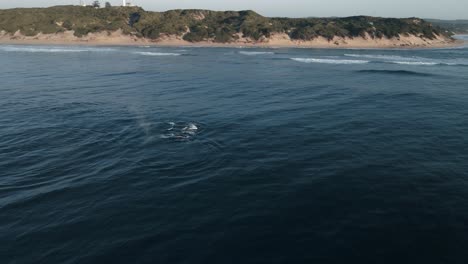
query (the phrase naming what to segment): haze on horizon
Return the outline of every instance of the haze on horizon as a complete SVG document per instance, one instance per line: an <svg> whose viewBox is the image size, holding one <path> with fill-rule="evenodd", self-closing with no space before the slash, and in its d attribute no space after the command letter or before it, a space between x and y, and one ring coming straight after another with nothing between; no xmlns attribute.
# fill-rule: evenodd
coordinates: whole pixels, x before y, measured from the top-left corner
<svg viewBox="0 0 468 264"><path fill-rule="evenodd" d="M467 19L468 1L452 0L439 1L431 0L395 0L391 1L387 0L383 1L367 0L329 0L325 1L315 0L276 0L273 5L270 0L240 0L227 2L215 0L132 0L135 4L142 7L146 10L153 11L164 11L172 9L198 9L221 10L253 10L265 16L274 17L326 17L335 16L340 17L347 16L364 15L388 17L413 17L447 19ZM78 4L80 0L20 0L12 1L2 0L0 3L0 9L20 7L45 7L57 5L63 5ZM122 0L107 0L113 5L120 5ZM93 0L84 0L89 4ZM102 3L106 2L101 0Z"/></svg>

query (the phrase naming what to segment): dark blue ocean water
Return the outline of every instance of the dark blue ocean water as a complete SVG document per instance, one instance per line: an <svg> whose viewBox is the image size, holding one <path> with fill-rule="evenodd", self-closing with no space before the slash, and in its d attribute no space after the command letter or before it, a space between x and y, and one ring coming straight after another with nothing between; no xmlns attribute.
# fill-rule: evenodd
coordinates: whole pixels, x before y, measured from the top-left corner
<svg viewBox="0 0 468 264"><path fill-rule="evenodd" d="M3 45L0 49L0 263L185 263L189 264L226 263L468 263L468 48L425 50L353 50L194 48L15 46Z"/></svg>

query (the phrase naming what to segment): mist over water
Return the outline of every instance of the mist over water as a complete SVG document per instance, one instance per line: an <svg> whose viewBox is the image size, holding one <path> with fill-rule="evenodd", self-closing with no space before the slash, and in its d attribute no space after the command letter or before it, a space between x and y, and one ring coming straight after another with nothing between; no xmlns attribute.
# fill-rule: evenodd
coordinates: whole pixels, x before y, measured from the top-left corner
<svg viewBox="0 0 468 264"><path fill-rule="evenodd" d="M0 51L0 263L402 263L464 263L468 258L468 210L468 49L398 50L246 49L223 48L79 47L3 45Z"/></svg>

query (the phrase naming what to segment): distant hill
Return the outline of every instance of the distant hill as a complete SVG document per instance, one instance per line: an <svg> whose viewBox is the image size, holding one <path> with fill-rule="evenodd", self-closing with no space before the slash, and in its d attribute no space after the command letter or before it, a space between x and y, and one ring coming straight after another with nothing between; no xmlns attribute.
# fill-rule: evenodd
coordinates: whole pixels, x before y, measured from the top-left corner
<svg viewBox="0 0 468 264"><path fill-rule="evenodd" d="M430 40L435 39L439 36L450 38L450 33L424 20L416 18L399 19L362 16L339 18L268 18L251 11L227 11L223 12L204 10L173 10L165 12L150 12L138 7L115 7L95 9L91 7L71 6L57 6L48 8L24 8L0 10L0 30L9 34L20 33L25 36L35 36L40 33L45 34L54 34L72 30L75 36L80 37L85 36L89 33L122 31L124 34L152 40L159 40L162 36L171 35L180 36L183 40L191 42L210 41L217 43L227 43L235 41L240 38L247 38L258 41L270 38L275 33L287 34L291 40L309 41L321 37L332 41L335 37L348 38L356 38L361 37L368 39L398 38L402 36L413 36Z"/></svg>
<svg viewBox="0 0 468 264"><path fill-rule="evenodd" d="M446 20L430 19L426 19L426 21L433 23L433 24L453 32L457 34L468 34L468 20Z"/></svg>

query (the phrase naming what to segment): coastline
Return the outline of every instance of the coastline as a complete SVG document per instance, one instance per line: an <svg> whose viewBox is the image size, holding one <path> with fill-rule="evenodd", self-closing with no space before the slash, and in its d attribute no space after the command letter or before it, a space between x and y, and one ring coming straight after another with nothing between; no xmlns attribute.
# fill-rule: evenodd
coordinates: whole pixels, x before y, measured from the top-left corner
<svg viewBox="0 0 468 264"><path fill-rule="evenodd" d="M439 48L456 47L463 46L466 42L460 39L450 39L439 36L432 40L419 37L413 35L390 39L386 38L376 39L369 36L354 38L346 38L336 37L331 40L321 37L308 41L302 41L292 40L285 34L272 34L272 37L256 41L240 36L237 41L226 43L219 43L211 41L191 42L183 40L181 36L163 36L157 40L146 39L124 34L119 30L114 32L108 32L92 33L80 38L73 35L74 31L68 31L56 34L39 34L35 36L25 36L17 32L14 34L7 34L4 32L0 32L0 44L7 45L52 45L75 46L138 46L173 47L177 46L198 47L235 47L258 48L314 48L337 49L343 48L386 49L410 49Z"/></svg>

